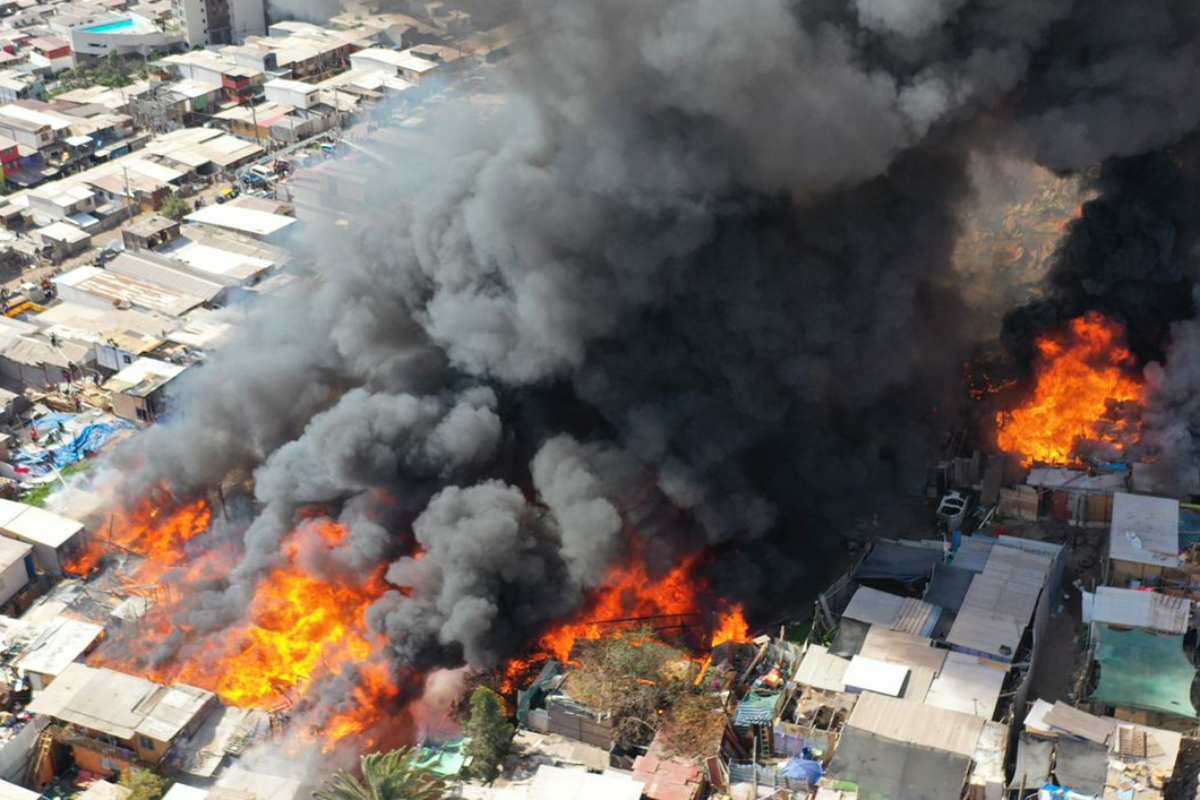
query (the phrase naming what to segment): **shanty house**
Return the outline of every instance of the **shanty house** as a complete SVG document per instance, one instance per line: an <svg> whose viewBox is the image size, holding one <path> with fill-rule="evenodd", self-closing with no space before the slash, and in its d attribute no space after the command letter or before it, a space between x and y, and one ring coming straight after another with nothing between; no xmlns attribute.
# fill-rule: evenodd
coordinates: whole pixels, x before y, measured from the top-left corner
<svg viewBox="0 0 1200 800"><path fill-rule="evenodd" d="M1151 591L1143 591L1106 586L1099 586L1094 594L1082 592L1084 621L1124 628L1138 628L1168 634L1184 634L1188 631L1191 602L1188 598L1167 595Z"/></svg>
<svg viewBox="0 0 1200 800"><path fill-rule="evenodd" d="M21 541L0 537L0 606L6 604L28 584L29 578L34 575L34 565L31 546Z"/></svg>
<svg viewBox="0 0 1200 800"><path fill-rule="evenodd" d="M135 249L152 250L176 240L180 234L180 222L155 214L131 222L122 228L122 239L126 249Z"/></svg>
<svg viewBox="0 0 1200 800"><path fill-rule="evenodd" d="M40 691L48 686L100 638L103 628L99 625L65 617L58 617L45 626L25 648L16 666L24 671L34 691Z"/></svg>
<svg viewBox="0 0 1200 800"><path fill-rule="evenodd" d="M104 389L112 393L113 413L126 419L143 422L152 422L165 410L165 394L168 384L184 371L184 367L150 358L142 357L112 377L103 385Z"/></svg>
<svg viewBox="0 0 1200 800"><path fill-rule="evenodd" d="M986 721L975 716L933 707L918 702L865 693L855 704L827 772L828 776L858 784L861 797L900 798L907 800L938 800L961 797Z"/></svg>
<svg viewBox="0 0 1200 800"><path fill-rule="evenodd" d="M57 263L81 252L89 247L91 240L90 234L74 225L59 221L50 224L38 229L37 233L43 244L47 245L50 249L52 259Z"/></svg>
<svg viewBox="0 0 1200 800"><path fill-rule="evenodd" d="M192 733L218 704L213 693L186 685L166 686L104 668L93 668L81 663L71 663L49 687L37 695L28 708L29 712L53 720L50 731L55 741L68 750L78 768L109 777L141 764L156 764L162 761L177 740Z"/></svg>
<svg viewBox="0 0 1200 800"><path fill-rule="evenodd" d="M0 533L5 537L23 542L32 546L34 563L37 569L45 574L62 575L63 564L72 560L83 549L84 527L82 523L40 508L0 498Z"/></svg>
<svg viewBox="0 0 1200 800"><path fill-rule="evenodd" d="M1124 586L1131 581L1152 582L1178 570L1181 566L1180 551L1180 505L1178 500L1117 492L1114 496L1109 545L1109 582Z"/></svg>

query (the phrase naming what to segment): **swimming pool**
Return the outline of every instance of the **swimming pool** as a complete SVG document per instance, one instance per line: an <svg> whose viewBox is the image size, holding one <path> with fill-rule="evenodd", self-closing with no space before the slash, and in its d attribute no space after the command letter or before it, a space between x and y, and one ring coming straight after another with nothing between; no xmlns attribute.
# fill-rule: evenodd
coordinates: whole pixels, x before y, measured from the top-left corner
<svg viewBox="0 0 1200 800"><path fill-rule="evenodd" d="M85 28L85 31L91 33L109 33L121 31L125 31L134 27L136 22L132 19L124 19Z"/></svg>

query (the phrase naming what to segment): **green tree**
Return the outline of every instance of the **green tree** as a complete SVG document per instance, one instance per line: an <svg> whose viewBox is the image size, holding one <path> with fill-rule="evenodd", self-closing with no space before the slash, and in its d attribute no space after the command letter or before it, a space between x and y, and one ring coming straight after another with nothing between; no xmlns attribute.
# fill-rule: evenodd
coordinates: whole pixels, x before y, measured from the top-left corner
<svg viewBox="0 0 1200 800"><path fill-rule="evenodd" d="M622 637L579 642L572 656L579 666L570 672L564 688L571 697L593 710L610 715L614 729L614 739L619 747L626 749L649 744L661 725L663 716L691 687L692 665L686 653L663 642L649 629L627 632Z"/></svg>
<svg viewBox="0 0 1200 800"><path fill-rule="evenodd" d="M466 748L466 755L472 758L470 769L473 774L487 781L494 780L499 773L499 766L510 747L515 728L506 720L502 699L488 687L480 686L470 696L470 716L465 728L466 735L472 739Z"/></svg>
<svg viewBox="0 0 1200 800"><path fill-rule="evenodd" d="M376 753L362 756L360 763L361 778L348 771L343 770L335 774L323 787L312 795L317 800L443 800L446 796L446 784L442 779L425 770L413 766L413 749L402 748L385 754Z"/></svg>
<svg viewBox="0 0 1200 800"><path fill-rule="evenodd" d="M122 774L119 785L132 791L126 800L158 800L165 794L170 784L165 778L151 771L140 769L133 769Z"/></svg>
<svg viewBox="0 0 1200 800"><path fill-rule="evenodd" d="M173 192L164 199L160 209L161 214L173 220L180 220L191 211L188 203L177 193Z"/></svg>

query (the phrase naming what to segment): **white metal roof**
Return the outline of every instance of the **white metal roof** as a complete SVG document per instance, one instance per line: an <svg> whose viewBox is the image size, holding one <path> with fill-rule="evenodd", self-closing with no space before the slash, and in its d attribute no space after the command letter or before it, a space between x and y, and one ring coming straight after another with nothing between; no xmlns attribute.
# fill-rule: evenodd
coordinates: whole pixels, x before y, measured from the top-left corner
<svg viewBox="0 0 1200 800"><path fill-rule="evenodd" d="M864 586L860 586L843 613L843 617L917 635L926 635L936 622L940 609L919 599L903 597Z"/></svg>
<svg viewBox="0 0 1200 800"><path fill-rule="evenodd" d="M79 228L69 223L58 221L37 229L37 232L42 238L70 243L76 243L90 239L90 235Z"/></svg>
<svg viewBox="0 0 1200 800"><path fill-rule="evenodd" d="M190 786L176 782L160 800L205 800L208 796L208 790Z"/></svg>
<svg viewBox="0 0 1200 800"><path fill-rule="evenodd" d="M1092 615L1094 621L1112 625L1132 627L1175 634L1187 633L1190 608L1190 602L1187 598L1175 597L1154 592L1133 590L1115 587L1100 586L1095 593Z"/></svg>
<svg viewBox="0 0 1200 800"><path fill-rule="evenodd" d="M930 639L892 630L873 624L868 630L859 653L860 655L892 663L903 664L912 668L925 668L935 675L940 672L948 654L947 650L933 647Z"/></svg>
<svg viewBox="0 0 1200 800"><path fill-rule="evenodd" d="M970 609L989 615L1010 618L1024 626L1031 618L1041 590L1041 585L1003 577L999 575L984 572L974 576L963 599L959 612Z"/></svg>
<svg viewBox="0 0 1200 800"><path fill-rule="evenodd" d="M941 673L935 678L925 699L926 704L949 710L962 712L990 720L997 705L1008 666L962 653L953 652L948 654Z"/></svg>
<svg viewBox="0 0 1200 800"><path fill-rule="evenodd" d="M0 572L21 561L31 553L32 549L31 545L25 542L6 537L0 537Z"/></svg>
<svg viewBox="0 0 1200 800"><path fill-rule="evenodd" d="M123 391L143 383L148 380L156 379L164 383L176 377L184 371L186 367L147 357L140 357L109 379L103 386L114 391Z"/></svg>
<svg viewBox="0 0 1200 800"><path fill-rule="evenodd" d="M211 692L184 685L166 687L141 678L103 668L92 668L74 661L44 690L39 692L27 708L31 713L48 716L128 741L136 732L167 743L199 713L214 696Z"/></svg>
<svg viewBox="0 0 1200 800"><path fill-rule="evenodd" d="M819 645L810 645L793 679L795 683L828 691L841 692L845 690L844 676L850 665L850 660L829 654L826 647Z"/></svg>
<svg viewBox="0 0 1200 800"><path fill-rule="evenodd" d="M300 81L281 78L277 78L263 84L265 89L276 88L286 91L303 93L307 93L311 91L318 91L318 86Z"/></svg>
<svg viewBox="0 0 1200 800"><path fill-rule="evenodd" d="M60 617L44 629L25 649L24 654L17 664L20 669L45 675L58 676L85 651L101 634L103 630L101 626L69 618Z"/></svg>
<svg viewBox="0 0 1200 800"><path fill-rule="evenodd" d="M0 531L26 542L37 545L45 545L56 549L83 530L84 526L79 522L43 509L0 498Z"/></svg>
<svg viewBox="0 0 1200 800"><path fill-rule="evenodd" d="M901 694L910 670L905 666L856 655L850 660L850 664L844 675L844 682L847 688L863 690L895 697Z"/></svg>
<svg viewBox="0 0 1200 800"><path fill-rule="evenodd" d="M269 236L295 223L295 218L246 208L230 207L226 205L212 204L186 215L185 220L192 223L206 224L244 232L258 236Z"/></svg>
<svg viewBox="0 0 1200 800"><path fill-rule="evenodd" d="M39 800L43 796L39 793L16 785L0 779L0 800Z"/></svg>
<svg viewBox="0 0 1200 800"><path fill-rule="evenodd" d="M979 609L963 607L957 615L946 640L949 644L975 652L1004 657L1011 660L1019 645L1026 623L1004 616L995 616Z"/></svg>
<svg viewBox="0 0 1200 800"><path fill-rule="evenodd" d="M847 721L848 726L893 740L972 757L985 721L979 717L939 708L911 700L904 700L873 693L864 693L858 699Z"/></svg>
<svg viewBox="0 0 1200 800"><path fill-rule="evenodd" d="M1116 493L1114 497L1110 537L1110 559L1169 568L1179 566L1179 501L1172 499L1122 493Z"/></svg>
<svg viewBox="0 0 1200 800"><path fill-rule="evenodd" d="M646 784L621 773L607 771L598 774L542 764L539 768L529 789L529 800L563 800L568 797L574 800L640 800Z"/></svg>

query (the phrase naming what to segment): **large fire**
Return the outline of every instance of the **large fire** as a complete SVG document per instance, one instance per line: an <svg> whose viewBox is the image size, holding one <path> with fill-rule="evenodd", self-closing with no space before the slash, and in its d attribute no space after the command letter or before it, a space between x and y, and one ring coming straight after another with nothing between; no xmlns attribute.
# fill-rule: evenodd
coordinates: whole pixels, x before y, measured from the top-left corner
<svg viewBox="0 0 1200 800"><path fill-rule="evenodd" d="M213 691L230 705L278 710L302 706L330 680L348 679L350 702L321 716L318 728L305 733L328 750L350 736L361 746L371 746L371 729L385 719L388 707L402 693L384 655L385 642L366 625L366 609L387 590L382 568L363 584L342 578L325 580L300 567L301 558L335 549L344 542L346 531L325 517L301 522L282 543L280 563L259 580L242 622L210 633L187 624L189 604L207 589L221 585L238 559L232 543L206 542L203 548L188 546L207 531L213 515L207 502L199 500L167 510L148 501L112 515L83 554L69 566L82 575L97 569L106 555L118 552L142 557L135 567L124 570L124 589L154 601L141 625L115 637L91 656L90 663L140 675L163 684L185 683ZM604 586L591 594L576 620L559 625L542 636L532 658L510 662L506 689L515 688L515 679L549 657L567 661L577 641L618 635L643 626L664 630L710 628L712 646L747 638L748 628L741 606L727 604L710 626L698 612L702 586L693 575L699 556L692 556L656 578L638 558L612 569ZM178 648L161 653L164 643L180 641Z"/></svg>
<svg viewBox="0 0 1200 800"><path fill-rule="evenodd" d="M685 559L660 578L654 578L640 559L618 565L611 569L602 588L593 593L575 619L554 627L540 638L529 657L511 659L506 666L501 688L505 693L514 690L518 680L549 657L568 663L577 641L623 636L626 631L644 627L665 631L704 625L698 614L700 587L692 573L700 557L694 556ZM715 623L709 644L713 647L726 642L746 640L749 628L742 606L734 604L724 608Z"/></svg>
<svg viewBox="0 0 1200 800"><path fill-rule="evenodd" d="M145 592L156 599L137 635L102 648L91 657L91 663L140 675L165 684L180 682L211 690L232 706L278 709L304 699L309 690L327 680L345 676L353 682L354 710L335 713L325 720L319 736L327 750L344 737L362 733L380 719L389 700L400 694L382 657L383 641L366 627L365 610L386 590L380 570L364 585L317 578L296 566L301 548L333 549L343 542L346 531L326 518L301 524L284 542L282 562L259 582L243 623L206 636L177 621L198 584L223 579L236 559L219 546L186 563L184 545L207 529L212 512L202 499L165 513L147 503L113 517L107 535L99 537L71 567L81 573L96 567L110 546L145 557L127 580L127 588L137 593L148 583L169 573L175 592ZM197 637L161 661L154 652L174 634Z"/></svg>
<svg viewBox="0 0 1200 800"><path fill-rule="evenodd" d="M1051 464L1070 464L1078 461L1078 448L1081 441L1099 441L1119 452L1137 432L1137 423L1116 413L1123 404L1141 404L1141 384L1131 371L1135 363L1133 355L1123 344L1124 330L1120 324L1097 313L1090 313L1071 321L1066 330L1037 339L1036 382L1031 396L1018 409L997 413L997 444L1001 450L1021 455L1026 466L1039 462Z"/></svg>

